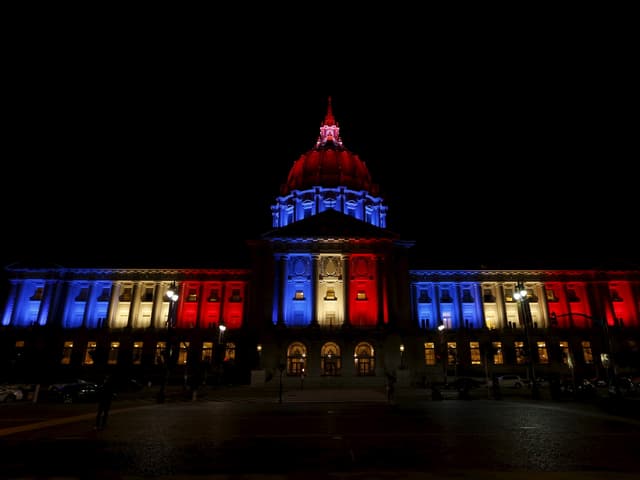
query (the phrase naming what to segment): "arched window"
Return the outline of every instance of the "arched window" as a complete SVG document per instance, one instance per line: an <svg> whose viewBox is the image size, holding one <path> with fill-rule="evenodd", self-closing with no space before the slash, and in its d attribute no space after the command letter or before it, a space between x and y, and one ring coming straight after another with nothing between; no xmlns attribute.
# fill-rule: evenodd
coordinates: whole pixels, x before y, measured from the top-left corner
<svg viewBox="0 0 640 480"><path fill-rule="evenodd" d="M300 342L294 342L288 347L287 354L287 375L300 375L306 371L306 362L307 350L305 345Z"/></svg>
<svg viewBox="0 0 640 480"><path fill-rule="evenodd" d="M373 346L367 342L362 342L356 345L354 353L354 361L357 376L371 376L375 375L375 358Z"/></svg>
<svg viewBox="0 0 640 480"><path fill-rule="evenodd" d="M321 349L321 375L328 376L336 376L340 374L341 368L341 351L339 346L335 343L331 342L326 342Z"/></svg>

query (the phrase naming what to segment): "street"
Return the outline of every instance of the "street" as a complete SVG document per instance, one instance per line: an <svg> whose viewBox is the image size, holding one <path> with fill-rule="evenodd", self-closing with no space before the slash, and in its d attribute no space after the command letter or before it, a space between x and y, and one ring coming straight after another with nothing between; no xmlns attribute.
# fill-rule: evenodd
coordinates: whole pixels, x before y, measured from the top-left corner
<svg viewBox="0 0 640 480"><path fill-rule="evenodd" d="M229 478L233 475L276 478L439 478L476 479L493 478L574 478L560 475L561 471L583 479L599 478L632 479L640 474L637 452L640 441L640 421L603 412L590 405L566 402L484 399L435 401L425 397L401 394L390 404L381 391L351 395L352 399L304 390L279 401L272 396L209 397L195 401L171 401L161 405L145 399L115 401L105 431L95 431L95 405L2 405L0 428L2 478L140 478L144 477ZM38 429L24 426L40 422Z"/></svg>

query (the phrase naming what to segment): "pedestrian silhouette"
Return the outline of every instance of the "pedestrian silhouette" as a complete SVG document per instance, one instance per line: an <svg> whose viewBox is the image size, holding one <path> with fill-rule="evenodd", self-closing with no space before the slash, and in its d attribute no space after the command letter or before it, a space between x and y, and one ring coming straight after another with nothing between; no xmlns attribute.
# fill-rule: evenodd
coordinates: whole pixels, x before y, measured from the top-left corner
<svg viewBox="0 0 640 480"><path fill-rule="evenodd" d="M394 372L388 372L386 373L387 381L387 396L388 402L392 403L395 397L395 388L397 379Z"/></svg>
<svg viewBox="0 0 640 480"><path fill-rule="evenodd" d="M113 381L110 375L107 375L98 390L98 404L96 418L96 430L103 430L106 426L107 420L111 406L114 392L113 387Z"/></svg>

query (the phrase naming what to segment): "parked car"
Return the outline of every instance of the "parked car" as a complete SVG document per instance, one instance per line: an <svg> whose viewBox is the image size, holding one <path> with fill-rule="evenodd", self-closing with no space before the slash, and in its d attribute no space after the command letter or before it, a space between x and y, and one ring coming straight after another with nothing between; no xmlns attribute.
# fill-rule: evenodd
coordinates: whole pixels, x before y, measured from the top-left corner
<svg viewBox="0 0 640 480"><path fill-rule="evenodd" d="M88 402L97 401L99 391L99 387L97 384L82 379L78 379L69 382L53 384L49 386L48 391L52 400L65 403Z"/></svg>
<svg viewBox="0 0 640 480"><path fill-rule="evenodd" d="M498 386L505 388L514 388L518 389L523 387L529 383L518 375L512 374L506 374L498 377Z"/></svg>
<svg viewBox="0 0 640 480"><path fill-rule="evenodd" d="M10 385L0 385L0 403L7 403L12 402L18 400L23 400L24 396L23 390L18 386Z"/></svg>

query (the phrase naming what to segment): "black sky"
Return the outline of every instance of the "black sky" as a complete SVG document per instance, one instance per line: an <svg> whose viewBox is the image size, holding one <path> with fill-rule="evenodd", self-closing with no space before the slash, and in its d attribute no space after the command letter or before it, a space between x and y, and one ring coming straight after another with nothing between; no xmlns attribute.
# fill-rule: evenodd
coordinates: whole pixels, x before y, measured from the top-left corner
<svg viewBox="0 0 640 480"><path fill-rule="evenodd" d="M5 208L3 262L43 262L74 266L141 266L246 267L244 242L271 228L270 209L293 162L314 146L330 95L345 146L365 161L389 208L387 227L416 242L412 258L414 268L563 268L638 267L637 230L637 179L631 167L638 157L637 130L637 74L624 54L599 41L559 36L555 41L482 39L405 45L422 48L397 50L381 42L312 41L289 52L263 46L213 48L139 38L129 43L91 37L85 42L61 35L53 41L23 45L9 61L5 171L2 193Z"/></svg>

